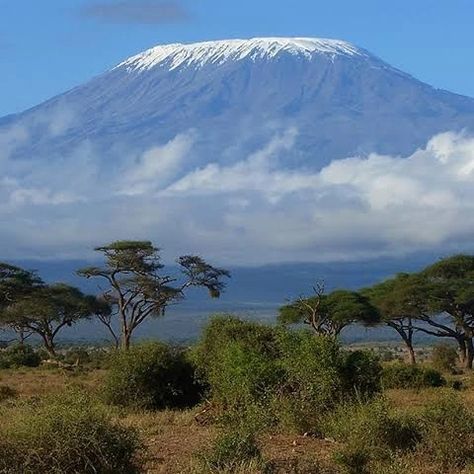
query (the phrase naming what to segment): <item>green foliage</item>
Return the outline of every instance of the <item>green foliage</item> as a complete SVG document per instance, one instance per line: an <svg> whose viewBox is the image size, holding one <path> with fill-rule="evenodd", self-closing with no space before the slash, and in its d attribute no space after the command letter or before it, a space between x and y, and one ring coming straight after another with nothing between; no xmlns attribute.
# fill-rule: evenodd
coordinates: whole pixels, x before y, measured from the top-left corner
<svg viewBox="0 0 474 474"><path fill-rule="evenodd" d="M118 345L120 340L123 348L128 350L134 330L148 318L163 316L167 307L183 298L186 290L192 287L202 287L207 289L211 297L218 298L225 287L224 278L230 277L229 271L211 266L198 256L181 256L176 260L181 272L181 277L163 274L164 266L161 262L160 249L148 241L126 241L118 241L94 249L104 255L105 261L103 267L90 267L79 270L78 275L87 278L100 278L106 281L107 288L99 298L109 305L109 311L98 315L99 320L105 325ZM120 320L120 334L116 333L112 324L114 315Z"/></svg>
<svg viewBox="0 0 474 474"><path fill-rule="evenodd" d="M71 326L81 320L90 318L95 309L95 297L85 295L77 288L64 284L54 284L56 285L38 287L8 306L3 313L3 317L7 324L18 331L34 333L40 336L44 344L45 349L53 356L55 356L55 340L60 330L67 326Z"/></svg>
<svg viewBox="0 0 474 474"><path fill-rule="evenodd" d="M426 280L415 274L400 273L393 278L386 280L362 291L378 309L384 322L390 322L410 318L415 319L421 316L426 305L426 297L429 290Z"/></svg>
<svg viewBox="0 0 474 474"><path fill-rule="evenodd" d="M124 474L137 472L134 463L135 454L138 448L137 439L134 432L116 424L104 408L82 392L67 392L32 403L21 403L11 406L0 408L1 423L0 428L0 472L7 474L48 472L54 474L70 473L75 474L101 473L106 474Z"/></svg>
<svg viewBox="0 0 474 474"><path fill-rule="evenodd" d="M263 354L238 342L231 342L223 349L219 356L219 360L215 362L215 366L209 373L208 381L212 387L214 399L224 406L236 407L244 407L248 404L255 403L263 403L271 398L283 375L275 360L270 359Z"/></svg>
<svg viewBox="0 0 474 474"><path fill-rule="evenodd" d="M105 400L111 404L141 408L154 409L173 408L191 406L199 401L201 388L195 381L194 374L194 368L183 351L160 343L146 343L135 346L128 351L116 351L111 357L109 370L105 382L104 392Z"/></svg>
<svg viewBox="0 0 474 474"><path fill-rule="evenodd" d="M423 440L419 450L444 468L461 468L474 462L474 415L461 401L454 392L449 391L439 399L429 404L422 414L421 421Z"/></svg>
<svg viewBox="0 0 474 474"><path fill-rule="evenodd" d="M344 369L344 358L338 343L332 338L314 335L306 331L283 331L278 334L281 351L280 363L284 370L284 375L280 383L277 401L281 408L280 416L285 416L285 424L299 431L313 430L317 425L321 414L332 408L336 402L345 396L343 375Z"/></svg>
<svg viewBox="0 0 474 474"><path fill-rule="evenodd" d="M418 389L426 387L440 387L446 385L446 381L439 371L433 369L415 366L411 366L401 363L396 363L384 367L382 373L382 384L385 389L397 388L402 389Z"/></svg>
<svg viewBox="0 0 474 474"><path fill-rule="evenodd" d="M337 336L346 326L355 322L363 323L368 325L377 323L379 320L379 314L375 307L371 304L366 296L356 292L344 290L337 290L327 295L321 294L308 298L300 298L291 303L280 308L278 319L280 323L285 325L301 323L309 325L317 334Z"/></svg>
<svg viewBox="0 0 474 474"><path fill-rule="evenodd" d="M464 334L471 338L474 328L472 317L474 310L474 256L468 255L457 255L442 260L424 269L421 275L430 285L427 295L427 308L430 313L436 315L443 312L449 315L451 319L451 325L457 332L461 327Z"/></svg>
<svg viewBox="0 0 474 474"><path fill-rule="evenodd" d="M420 433L413 418L403 417L393 412L383 399L376 399L368 403L343 404L327 416L323 424L325 433L339 441L345 444L336 454L336 461L349 473L361 473L370 472L370 465L377 461L389 459L395 452L406 452L414 450L420 439Z"/></svg>
<svg viewBox="0 0 474 474"><path fill-rule="evenodd" d="M250 433L235 431L228 431L219 435L212 447L204 452L200 457L201 461L205 468L211 472L234 472L238 470L245 472L243 469L247 465L257 466L261 468L260 472L264 471L264 463L254 435Z"/></svg>
<svg viewBox="0 0 474 474"><path fill-rule="evenodd" d="M450 345L446 344L440 344L433 347L431 358L431 362L435 369L446 372L454 372L456 367L458 356L456 349Z"/></svg>
<svg viewBox="0 0 474 474"><path fill-rule="evenodd" d="M15 390L10 387L6 385L0 385L0 403L4 401L9 399L14 398L18 395L17 394L16 390Z"/></svg>
<svg viewBox="0 0 474 474"><path fill-rule="evenodd" d="M381 381L382 367L380 363L380 358L372 352L368 351L357 350L346 353L343 369L343 380L346 387L346 391L350 394L352 390L360 397L365 398L369 398L381 390Z"/></svg>
<svg viewBox="0 0 474 474"><path fill-rule="evenodd" d="M235 344L259 354L263 354L268 360L275 360L278 356L278 345L275 336L275 331L270 327L247 321L243 321L233 317L225 315L221 315L212 318L204 330L200 340L193 352L193 358L196 364L199 376L203 382L212 383L214 391L218 388L219 381L214 379L218 378L222 371L218 366L225 363L225 359L229 358L226 348L231 344ZM234 348L228 352L238 352L238 349Z"/></svg>
<svg viewBox="0 0 474 474"><path fill-rule="evenodd" d="M240 417L251 413L255 420L255 413L260 413L259 421L277 422L297 431L315 430L322 415L340 401L361 395L372 396L379 388L380 365L374 357L361 352L345 355L334 338L315 335L307 331L294 331L273 328L228 317L218 317L211 321L194 353L194 357L201 377L208 385L212 400L219 406L226 409L228 418L235 424L235 419L231 415L236 412Z"/></svg>
<svg viewBox="0 0 474 474"><path fill-rule="evenodd" d="M44 284L41 279L37 276L35 272L25 270L19 267L8 264L9 263L0 262L0 311L27 295L32 291L43 286Z"/></svg>
<svg viewBox="0 0 474 474"><path fill-rule="evenodd" d="M0 368L12 368L24 366L27 367L38 367L41 362L41 357L31 346L17 344L0 351Z"/></svg>

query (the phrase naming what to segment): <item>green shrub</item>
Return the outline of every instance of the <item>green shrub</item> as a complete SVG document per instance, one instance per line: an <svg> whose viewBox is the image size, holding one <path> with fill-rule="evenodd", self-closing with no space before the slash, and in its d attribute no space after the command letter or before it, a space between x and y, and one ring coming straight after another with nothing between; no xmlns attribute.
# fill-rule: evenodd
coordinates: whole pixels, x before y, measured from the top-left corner
<svg viewBox="0 0 474 474"><path fill-rule="evenodd" d="M455 392L449 391L440 398L428 405L422 414L421 422L423 439L420 450L435 462L446 468L461 468L474 462L474 414L460 401Z"/></svg>
<svg viewBox="0 0 474 474"><path fill-rule="evenodd" d="M377 461L390 459L395 453L413 451L420 440L420 434L415 418L399 415L391 410L384 399L376 399L367 403L342 404L333 412L327 415L323 423L323 428L326 435L344 443L343 447L336 452L335 459L348 473L361 473L370 472L370 466Z"/></svg>
<svg viewBox="0 0 474 474"><path fill-rule="evenodd" d="M379 358L374 352L357 350L359 351L348 352L346 355L343 368L343 377L347 393L353 392L364 398L369 398L380 391L381 387L381 380L382 368Z"/></svg>
<svg viewBox="0 0 474 474"><path fill-rule="evenodd" d="M17 391L8 386L4 385L0 385L0 403L4 401L9 399L14 398L17 396Z"/></svg>
<svg viewBox="0 0 474 474"><path fill-rule="evenodd" d="M338 440L354 445L360 444L364 446L373 448L383 454L389 451L399 451L412 450L420 440L420 435L415 418L401 415L393 411L383 398L377 398L369 402L359 402L342 404L326 417L324 425L326 434Z"/></svg>
<svg viewBox="0 0 474 474"><path fill-rule="evenodd" d="M334 457L334 461L348 474L371 474L369 468L369 464L371 460L370 456L364 448L359 446L345 446L344 448L335 452Z"/></svg>
<svg viewBox="0 0 474 474"><path fill-rule="evenodd" d="M127 406L144 409L152 409L175 408L191 406L200 401L201 387L195 382L194 369L184 351L161 343L145 343L133 347L127 351L118 351L110 358L110 367L105 381L104 392L105 400L109 403L122 406Z"/></svg>
<svg viewBox="0 0 474 474"><path fill-rule="evenodd" d="M431 361L435 369L446 372L454 372L456 367L458 356L456 349L452 346L447 344L440 344L433 347L431 357Z"/></svg>
<svg viewBox="0 0 474 474"><path fill-rule="evenodd" d="M16 344L0 352L0 368L8 368L25 366L26 367L38 367L41 362L41 357L32 347L28 345L24 345Z"/></svg>
<svg viewBox="0 0 474 474"><path fill-rule="evenodd" d="M208 388L214 401L224 408L241 410L255 404L268 403L276 388L281 381L284 374L278 364L278 345L274 329L255 323L244 321L227 316L219 316L212 319L206 328L200 341L193 353L193 358L196 364L200 379Z"/></svg>
<svg viewBox="0 0 474 474"><path fill-rule="evenodd" d="M270 399L281 380L282 373L275 360L269 358L263 354L238 342L229 342L229 344L222 348L218 357L209 369L208 374L208 381L211 385L214 400L226 407L241 408L253 403L264 403Z"/></svg>
<svg viewBox="0 0 474 474"><path fill-rule="evenodd" d="M380 365L374 356L362 351L346 355L334 338L316 336L308 331L300 330L277 329L228 317L218 317L211 321L193 355L201 376L208 386L212 400L227 412L226 420L235 423L234 413L241 417L251 413L255 420L255 413L260 413L259 420L269 423L279 422L287 428L297 431L316 431L318 421L324 413L342 400L353 398L361 394L372 396L380 386Z"/></svg>
<svg viewBox="0 0 474 474"><path fill-rule="evenodd" d="M255 468L257 466L264 469L264 463L254 435L250 433L235 431L223 432L214 442L212 447L204 452L200 457L202 463L207 470L211 472L234 472L237 470L244 473L244 467L250 465Z"/></svg>
<svg viewBox="0 0 474 474"><path fill-rule="evenodd" d="M307 331L294 331L282 330L279 334L279 342L281 350L280 364L284 371L284 375L281 380L279 390L276 394L276 404L275 409L280 419L286 427L298 431L308 431L315 430L321 415L331 408L345 396L343 374L344 357L337 342L333 338L318 337Z"/></svg>
<svg viewBox="0 0 474 474"><path fill-rule="evenodd" d="M401 364L395 364L384 367L382 374L382 384L385 389L397 388L406 389L418 389L426 387L440 387L445 385L446 381L440 373L433 369Z"/></svg>
<svg viewBox="0 0 474 474"><path fill-rule="evenodd" d="M275 359L278 355L278 349L273 328L256 323L247 321L243 321L234 317L223 315L223 316L214 316L206 327L198 344L193 353L194 358L200 375L207 381L209 372L213 370L213 365L219 358L223 351L231 342L239 343L242 347L249 348L256 352L264 355L271 359Z"/></svg>
<svg viewBox="0 0 474 474"><path fill-rule="evenodd" d="M1 423L0 428L0 472L7 474L48 472L54 474L86 474L91 473L108 474L131 473L136 472L134 461L135 454L138 448L137 439L134 432L118 425L112 420L105 408L81 392L66 392L53 397L49 397L34 403L19 403L13 406L0 408Z"/></svg>

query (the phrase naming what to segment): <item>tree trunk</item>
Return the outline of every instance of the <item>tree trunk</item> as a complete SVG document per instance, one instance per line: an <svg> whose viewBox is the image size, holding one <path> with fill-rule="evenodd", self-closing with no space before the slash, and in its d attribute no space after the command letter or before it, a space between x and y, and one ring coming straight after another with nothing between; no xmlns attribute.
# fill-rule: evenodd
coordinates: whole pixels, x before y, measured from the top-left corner
<svg viewBox="0 0 474 474"><path fill-rule="evenodd" d="M42 335L43 340L44 342L44 346L49 355L53 358L56 358L57 353L56 355L55 345L53 339L47 335Z"/></svg>
<svg viewBox="0 0 474 474"><path fill-rule="evenodd" d="M466 358L464 367L467 369L472 370L473 366L474 354L474 348L473 339L471 338L467 338L466 341L466 347L467 349L466 354Z"/></svg>
<svg viewBox="0 0 474 474"><path fill-rule="evenodd" d="M467 358L467 349L466 342L464 338L461 338L457 339L458 346L459 360L462 367L465 367Z"/></svg>
<svg viewBox="0 0 474 474"><path fill-rule="evenodd" d="M412 365L416 365L416 354L413 345L413 332L414 332L411 319L410 318L408 324L408 328L406 331L402 325L403 324L396 324L393 322L388 323L388 326L396 330L402 339L407 349L409 362Z"/></svg>
<svg viewBox="0 0 474 474"><path fill-rule="evenodd" d="M411 341L406 341L406 345L408 350L409 359L409 363L412 365L416 365L416 360L415 349L414 351L413 345Z"/></svg>
<svg viewBox="0 0 474 474"><path fill-rule="evenodd" d="M127 330L123 332L121 338L121 349L124 350L129 350L131 342L131 338L132 334L131 331Z"/></svg>

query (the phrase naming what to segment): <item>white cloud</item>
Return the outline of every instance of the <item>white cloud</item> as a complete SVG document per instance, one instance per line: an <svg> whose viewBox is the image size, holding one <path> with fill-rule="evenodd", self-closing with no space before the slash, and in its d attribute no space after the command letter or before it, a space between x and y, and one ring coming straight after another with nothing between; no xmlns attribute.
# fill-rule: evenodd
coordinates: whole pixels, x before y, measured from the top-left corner
<svg viewBox="0 0 474 474"><path fill-rule="evenodd" d="M118 238L151 238L173 255L183 252L197 252L223 263L255 264L288 261L325 261L399 255L424 249L445 251L474 250L471 240L474 228L474 137L448 132L432 138L425 148L407 157L371 155L334 161L320 171L313 167L295 169L290 156L298 133L294 128L276 134L259 150L238 162L227 165L213 163L191 169L193 145L199 138L195 132L186 132L135 157L124 155L114 167L101 161L93 145L86 142L62 161L31 163L29 170L15 168L14 162L8 162L10 171L0 182L0 227L0 248L7 249L9 256L81 256L94 245Z"/></svg>
<svg viewBox="0 0 474 474"><path fill-rule="evenodd" d="M135 195L153 191L169 183L169 180L176 176L182 166L184 161L191 150L194 140L194 132L191 131L187 133L178 135L173 139L164 145L154 147L146 151L138 158L137 162L131 165L127 164L125 168L122 172L123 176L120 192L127 195Z"/></svg>

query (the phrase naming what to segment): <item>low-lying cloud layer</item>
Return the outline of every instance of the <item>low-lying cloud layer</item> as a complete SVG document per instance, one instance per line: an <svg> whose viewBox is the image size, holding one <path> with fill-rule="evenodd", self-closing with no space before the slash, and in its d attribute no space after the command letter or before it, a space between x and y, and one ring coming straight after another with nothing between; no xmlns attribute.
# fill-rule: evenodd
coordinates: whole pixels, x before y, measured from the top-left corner
<svg viewBox="0 0 474 474"><path fill-rule="evenodd" d="M100 161L92 143L86 141L66 158L20 162L12 158L13 149L29 139L30 130L12 128L0 132L0 200L0 257L84 257L94 245L121 238L151 238L172 256L184 252L197 252L224 264L259 264L273 262L351 260L384 256L396 256L422 250L449 252L473 249L471 240L474 230L474 137L449 132L433 137L424 148L407 157L373 155L336 160L319 171L287 167L299 132L294 127L281 131L254 153L228 165L210 163L190 169L193 146L203 132L198 130L184 131L169 141L137 154L123 157L114 167ZM45 124L51 134L63 132L72 118L60 112Z"/></svg>

